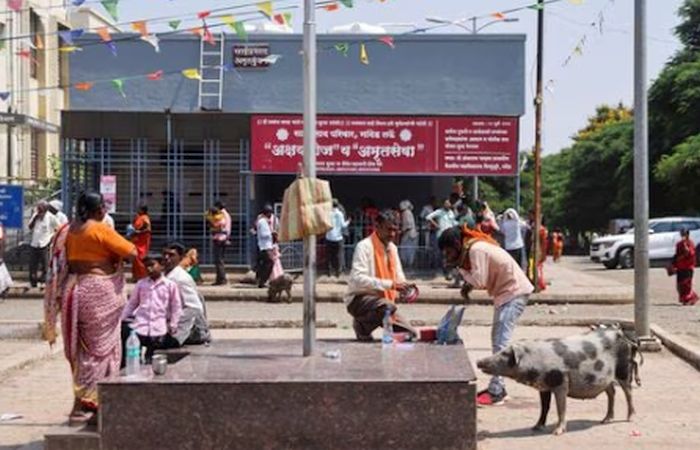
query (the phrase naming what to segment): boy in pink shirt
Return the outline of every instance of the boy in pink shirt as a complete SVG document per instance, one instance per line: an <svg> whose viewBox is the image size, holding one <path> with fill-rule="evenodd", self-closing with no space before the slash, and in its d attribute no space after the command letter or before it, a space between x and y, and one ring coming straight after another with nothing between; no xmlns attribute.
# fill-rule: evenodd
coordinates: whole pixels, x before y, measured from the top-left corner
<svg viewBox="0 0 700 450"><path fill-rule="evenodd" d="M124 346L131 330L135 330L142 347L146 347L146 363L150 362L153 353L157 349L166 347L166 338L169 332L175 334L182 309L180 294L177 284L162 275L163 267L159 259L146 257L143 261L149 275L137 283L122 313L122 338L123 342L122 367L125 367Z"/></svg>
<svg viewBox="0 0 700 450"><path fill-rule="evenodd" d="M438 244L448 265L456 267L469 287L486 290L493 300L495 306L491 333L493 354L497 353L507 347L512 336L516 322L525 309L529 295L535 290L517 262L488 235L479 231L456 227L447 230L440 236ZM503 377L493 376L487 389L477 393L477 404L482 406L503 404L507 396Z"/></svg>

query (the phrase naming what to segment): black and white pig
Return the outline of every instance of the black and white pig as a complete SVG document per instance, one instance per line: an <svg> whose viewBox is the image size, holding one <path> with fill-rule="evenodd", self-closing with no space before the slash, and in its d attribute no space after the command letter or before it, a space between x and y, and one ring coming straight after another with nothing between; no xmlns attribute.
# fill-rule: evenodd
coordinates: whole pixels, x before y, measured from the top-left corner
<svg viewBox="0 0 700 450"><path fill-rule="evenodd" d="M632 398L632 381L634 377L639 384L636 358L637 348L635 343L624 335L620 328L600 326L585 334L558 339L536 340L526 340L517 342L496 354L478 361L476 366L487 374L505 376L535 388L540 392L541 414L533 430L544 430L553 392L555 397L558 415L558 423L552 434L559 435L566 431L566 396L581 399L592 399L605 391L608 399L607 413L602 422L607 423L613 419L614 411L615 382L620 385L626 397L628 408L628 421L635 413Z"/></svg>

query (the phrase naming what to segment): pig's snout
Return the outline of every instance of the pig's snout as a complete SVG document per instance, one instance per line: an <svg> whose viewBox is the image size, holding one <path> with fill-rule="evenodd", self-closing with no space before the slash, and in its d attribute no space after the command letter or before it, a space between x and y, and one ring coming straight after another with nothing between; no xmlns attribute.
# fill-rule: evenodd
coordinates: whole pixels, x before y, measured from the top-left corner
<svg viewBox="0 0 700 450"><path fill-rule="evenodd" d="M489 374L493 374L493 364L492 357L490 358L484 358L477 361L477 368L484 372L485 373Z"/></svg>

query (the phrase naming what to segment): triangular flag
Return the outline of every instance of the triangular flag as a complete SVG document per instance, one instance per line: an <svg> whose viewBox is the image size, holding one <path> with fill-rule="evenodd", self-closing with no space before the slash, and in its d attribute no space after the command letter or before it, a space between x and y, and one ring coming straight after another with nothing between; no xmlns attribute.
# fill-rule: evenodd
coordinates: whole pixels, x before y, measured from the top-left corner
<svg viewBox="0 0 700 450"><path fill-rule="evenodd" d="M148 35L147 22L142 20L143 21L136 21L131 23L131 28L142 36L144 36Z"/></svg>
<svg viewBox="0 0 700 450"><path fill-rule="evenodd" d="M576 46L574 50L574 53L580 56L583 54L583 50L580 44Z"/></svg>
<svg viewBox="0 0 700 450"><path fill-rule="evenodd" d="M216 44L213 35L205 23L203 29L203 37L204 41L213 46L217 45Z"/></svg>
<svg viewBox="0 0 700 450"><path fill-rule="evenodd" d="M361 44L360 45L360 62L365 65L369 65L369 59L365 44L363 43Z"/></svg>
<svg viewBox="0 0 700 450"><path fill-rule="evenodd" d="M235 24L236 22L234 16L230 15L225 15L220 18L222 22L233 30L235 31Z"/></svg>
<svg viewBox="0 0 700 450"><path fill-rule="evenodd" d="M281 57L282 59L282 55L276 54L271 54L260 60L271 65L274 65Z"/></svg>
<svg viewBox="0 0 700 450"><path fill-rule="evenodd" d="M150 35L144 36L142 36L141 39L146 42L153 46L156 53L160 52L159 42L159 38L154 34Z"/></svg>
<svg viewBox="0 0 700 450"><path fill-rule="evenodd" d="M75 6L80 6L86 1L84 0L73 0L72 3Z"/></svg>
<svg viewBox="0 0 700 450"><path fill-rule="evenodd" d="M325 10L330 12L335 11L336 11L340 8L339 7L338 3L331 3L324 6L324 8Z"/></svg>
<svg viewBox="0 0 700 450"><path fill-rule="evenodd" d="M123 98L126 98L126 95L124 91L124 83L122 79L113 79L111 82L113 86L119 93Z"/></svg>
<svg viewBox="0 0 700 450"><path fill-rule="evenodd" d="M79 82L81 83L77 83L74 85L75 89L82 91L87 91L91 89L94 85L94 83L90 82Z"/></svg>
<svg viewBox="0 0 700 450"><path fill-rule="evenodd" d="M194 68L190 68L182 71L182 75L189 79L201 80L201 75L198 69Z"/></svg>
<svg viewBox="0 0 700 450"><path fill-rule="evenodd" d="M37 49L43 50L44 48L44 44L43 39L42 39L40 34L36 34L35 37L35 45Z"/></svg>
<svg viewBox="0 0 700 450"><path fill-rule="evenodd" d="M507 17L502 13L500 12L497 12L490 15L497 20L503 20Z"/></svg>
<svg viewBox="0 0 700 450"><path fill-rule="evenodd" d="M168 22L169 27L173 30L177 30L179 27L181 23L181 20L174 20Z"/></svg>
<svg viewBox="0 0 700 450"><path fill-rule="evenodd" d="M286 24L290 26L291 28L292 20L292 13L290 12L284 12L283 15L285 19Z"/></svg>
<svg viewBox="0 0 700 450"><path fill-rule="evenodd" d="M542 4L536 3L538 4L529 5L528 8L534 10L543 10L544 8L544 4Z"/></svg>
<svg viewBox="0 0 700 450"><path fill-rule="evenodd" d="M202 37L204 34L204 29L201 27L196 27L189 29L189 32L198 36Z"/></svg>
<svg viewBox="0 0 700 450"><path fill-rule="evenodd" d="M353 8L353 0L339 0L345 7L349 8Z"/></svg>
<svg viewBox="0 0 700 450"><path fill-rule="evenodd" d="M104 42L104 43L113 55L114 56L116 57L118 53L117 54L117 49L116 44L112 41L107 41L109 42Z"/></svg>
<svg viewBox="0 0 700 450"><path fill-rule="evenodd" d="M273 6L272 1L264 1L266 2L261 2L256 5L259 11L260 12L264 15L270 20L272 19L273 13Z"/></svg>
<svg viewBox="0 0 700 450"><path fill-rule="evenodd" d="M30 37L20 38L20 42L24 47L28 47L32 49L37 49L36 45L34 43Z"/></svg>
<svg viewBox="0 0 700 450"><path fill-rule="evenodd" d="M236 32L236 33L242 40L246 40L248 39L248 35L243 22L235 22L234 24L234 28Z"/></svg>
<svg viewBox="0 0 700 450"><path fill-rule="evenodd" d="M115 21L119 21L118 12L118 4L119 0L101 0L101 3L104 8Z"/></svg>
<svg viewBox="0 0 700 450"><path fill-rule="evenodd" d="M0 92L0 100L5 101L7 101L11 95L11 93L9 92Z"/></svg>
<svg viewBox="0 0 700 450"><path fill-rule="evenodd" d="M72 46L74 42L72 32L70 31L59 31L58 34L61 39L67 44Z"/></svg>
<svg viewBox="0 0 700 450"><path fill-rule="evenodd" d="M380 38L379 37L378 41L383 43L393 49L395 48L394 40L393 37L389 36L385 36Z"/></svg>
<svg viewBox="0 0 700 450"><path fill-rule="evenodd" d="M23 0L7 0L7 4L10 9L16 12L20 12L22 8Z"/></svg>
<svg viewBox="0 0 700 450"><path fill-rule="evenodd" d="M275 14L273 18L275 22L281 25L288 25L286 18L284 14Z"/></svg>
<svg viewBox="0 0 700 450"><path fill-rule="evenodd" d="M338 43L334 45L335 50L342 54L342 55L346 57L348 56L349 48L349 44L347 43Z"/></svg>
<svg viewBox="0 0 700 450"><path fill-rule="evenodd" d="M152 81L157 81L162 80L163 74L164 74L163 70L158 70L147 75L147 78Z"/></svg>
<svg viewBox="0 0 700 450"><path fill-rule="evenodd" d="M584 0L569 0L570 3L576 5L580 5L584 3Z"/></svg>
<svg viewBox="0 0 700 450"><path fill-rule="evenodd" d="M31 50L29 49L23 49L19 51L15 54L21 57L29 59L31 56Z"/></svg>
<svg viewBox="0 0 700 450"><path fill-rule="evenodd" d="M202 11L197 14L198 19L203 20L209 16L210 16L211 12L209 11Z"/></svg>
<svg viewBox="0 0 700 450"><path fill-rule="evenodd" d="M107 27L99 27L101 28L97 28L96 33L100 36L104 43L105 42L110 42L112 39L109 31Z"/></svg>
<svg viewBox="0 0 700 450"><path fill-rule="evenodd" d="M82 48L75 46L63 46L58 49L60 53L61 52L68 53L72 53L78 51L82 51Z"/></svg>

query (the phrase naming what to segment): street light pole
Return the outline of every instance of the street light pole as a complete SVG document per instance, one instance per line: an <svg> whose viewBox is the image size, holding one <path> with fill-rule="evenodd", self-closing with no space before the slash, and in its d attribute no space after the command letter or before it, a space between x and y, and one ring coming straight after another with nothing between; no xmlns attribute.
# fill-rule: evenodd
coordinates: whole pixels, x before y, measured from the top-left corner
<svg viewBox="0 0 700 450"><path fill-rule="evenodd" d="M649 194L648 139L646 72L646 0L635 0L634 37L634 137L634 201L635 279L635 330L642 349L648 351L657 351L661 349L659 342L651 336L649 316Z"/></svg>
<svg viewBox="0 0 700 450"><path fill-rule="evenodd" d="M303 68L304 120L304 176L311 178L316 176L316 38L315 5L314 0L304 0ZM303 321L304 325L303 338L303 355L307 357L313 354L316 335L315 283L316 279L316 236L309 236L304 238L304 270Z"/></svg>
<svg viewBox="0 0 700 450"><path fill-rule="evenodd" d="M542 136L543 81L543 43L544 21L544 0L538 0L538 23L537 46L537 64L535 110L536 115L535 120L534 179L534 211L535 219L534 230L532 230L532 240L534 248L532 252L533 258L533 280L535 287L535 291L538 292L539 278L537 267L540 255L540 230L542 222L541 212L541 158Z"/></svg>

